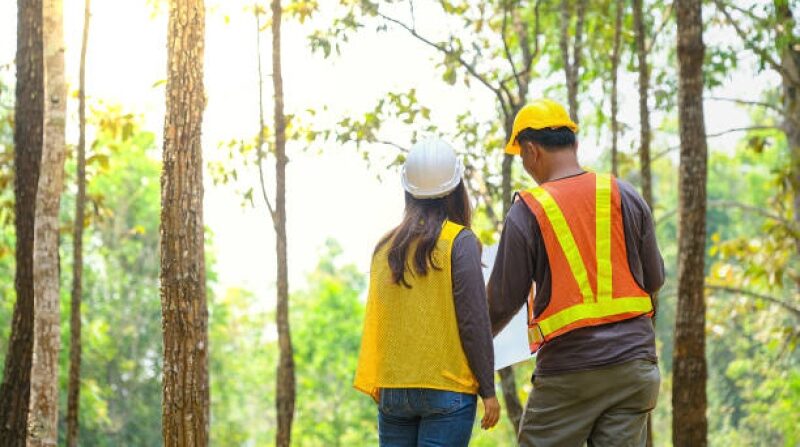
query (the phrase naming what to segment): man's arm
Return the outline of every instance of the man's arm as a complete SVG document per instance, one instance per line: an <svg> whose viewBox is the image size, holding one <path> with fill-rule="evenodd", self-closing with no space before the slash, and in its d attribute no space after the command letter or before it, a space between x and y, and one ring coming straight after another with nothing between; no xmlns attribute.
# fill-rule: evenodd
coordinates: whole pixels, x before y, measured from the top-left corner
<svg viewBox="0 0 800 447"><path fill-rule="evenodd" d="M664 263L658 247L654 222L649 207L645 204L642 223L642 231L640 247L640 258L642 263L643 279L643 287L645 291L652 295L656 293L663 285L665 281L665 272Z"/></svg>
<svg viewBox="0 0 800 447"><path fill-rule="evenodd" d="M489 305L489 313L494 336L500 332L526 302L531 288L534 268L531 253L530 242L525 233L525 229L519 226L518 214L528 212L521 202L517 202L512 208L505 222L498 248L497 254L487 288Z"/></svg>

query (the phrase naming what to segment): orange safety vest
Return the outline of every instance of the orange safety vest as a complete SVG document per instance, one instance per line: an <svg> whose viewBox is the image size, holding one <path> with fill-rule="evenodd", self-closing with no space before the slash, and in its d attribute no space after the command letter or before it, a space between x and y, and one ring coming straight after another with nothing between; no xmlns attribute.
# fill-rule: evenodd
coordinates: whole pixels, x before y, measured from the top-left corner
<svg viewBox="0 0 800 447"><path fill-rule="evenodd" d="M543 343L575 329L621 321L654 312L651 297L637 284L630 271L627 255L619 189L614 177L607 174L589 173L562 180L555 184L545 184L535 189L518 194L535 216L541 231L548 258L552 279L550 302L539 315L533 315L534 289L529 297L529 339L532 352L537 352Z"/></svg>

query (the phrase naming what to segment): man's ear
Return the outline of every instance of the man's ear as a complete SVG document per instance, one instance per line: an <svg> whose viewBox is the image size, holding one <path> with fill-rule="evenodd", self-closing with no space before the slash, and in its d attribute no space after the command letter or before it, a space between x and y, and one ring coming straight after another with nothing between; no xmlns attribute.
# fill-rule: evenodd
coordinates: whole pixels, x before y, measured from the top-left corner
<svg viewBox="0 0 800 447"><path fill-rule="evenodd" d="M535 161L539 159L541 154L539 153L540 147L534 143L530 141L528 141L524 143L527 151L528 151L528 156L532 158L532 161Z"/></svg>
<svg viewBox="0 0 800 447"><path fill-rule="evenodd" d="M520 155L523 155L532 156L534 150L532 142L528 141L520 141Z"/></svg>

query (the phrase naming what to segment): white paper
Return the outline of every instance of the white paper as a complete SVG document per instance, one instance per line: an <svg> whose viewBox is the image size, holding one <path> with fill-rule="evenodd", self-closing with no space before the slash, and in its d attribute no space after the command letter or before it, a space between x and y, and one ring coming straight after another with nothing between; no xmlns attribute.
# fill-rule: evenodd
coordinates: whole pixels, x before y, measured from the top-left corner
<svg viewBox="0 0 800 447"><path fill-rule="evenodd" d="M523 306L504 329L494 338L494 349L495 371L503 368L532 358L528 342L527 311L527 306ZM497 244L484 248L482 253L483 271L484 280L487 282L497 254Z"/></svg>

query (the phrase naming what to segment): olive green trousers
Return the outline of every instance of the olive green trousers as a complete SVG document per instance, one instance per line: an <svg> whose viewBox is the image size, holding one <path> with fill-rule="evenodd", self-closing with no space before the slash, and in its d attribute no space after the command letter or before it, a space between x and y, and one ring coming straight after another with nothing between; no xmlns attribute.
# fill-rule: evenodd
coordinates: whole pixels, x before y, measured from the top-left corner
<svg viewBox="0 0 800 447"><path fill-rule="evenodd" d="M533 387L522 420L518 438L521 447L580 447L587 444L591 447L638 447L646 445L647 419L650 412L656 406L660 382L660 376L657 364L647 360L636 360L598 369L556 375L534 376Z"/></svg>

